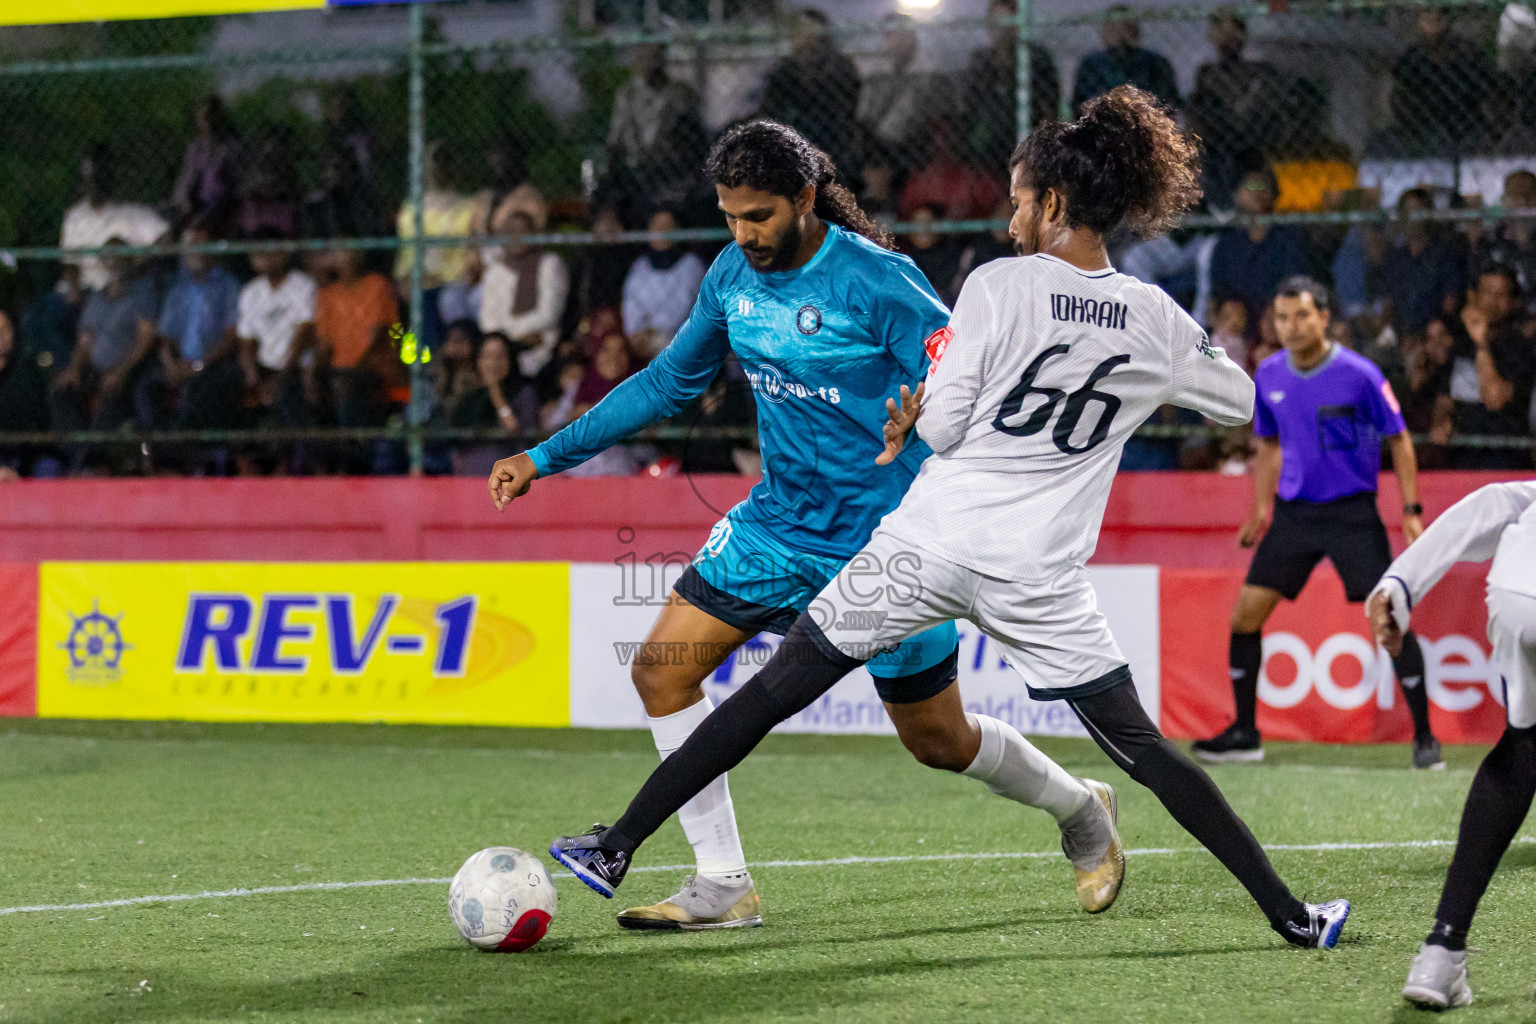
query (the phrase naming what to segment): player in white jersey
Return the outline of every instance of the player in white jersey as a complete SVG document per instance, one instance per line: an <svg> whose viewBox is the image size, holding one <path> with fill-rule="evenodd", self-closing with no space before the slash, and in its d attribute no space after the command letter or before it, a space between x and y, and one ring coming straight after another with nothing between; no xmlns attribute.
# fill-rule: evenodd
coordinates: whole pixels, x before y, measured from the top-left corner
<svg viewBox="0 0 1536 1024"><path fill-rule="evenodd" d="M1432 928L1412 966L1403 996L1414 1003L1433 1008L1464 1006L1473 1002L1466 969L1466 937L1478 904L1498 864L1527 815L1536 792L1536 481L1487 485L1453 505L1393 562L1367 601L1367 613L1377 639L1394 657L1402 647L1412 611L1456 561L1494 560L1487 577L1488 635L1501 679L1508 726L1480 766L1466 801L1457 843Z"/></svg>
<svg viewBox="0 0 1536 1024"><path fill-rule="evenodd" d="M1089 102L1077 122L1045 124L1020 145L1011 162L1012 235L1024 257L991 262L967 279L948 328L931 339L929 380L888 407L886 463L896 456L914 425L933 451L900 504L792 627L775 656L661 765L614 826L556 840L550 852L600 892L619 884L636 847L699 788L740 761L773 726L816 700L842 676L896 642L937 622L966 617L996 642L1036 699L1066 699L1099 745L1240 879L1279 933L1298 946L1333 947L1350 908L1346 900L1314 907L1297 899L1275 873L1262 849L1205 774L1161 735L1140 705L1126 662L1099 611L1086 571L1124 439L1160 404L1179 403L1229 425L1251 417L1254 385L1163 292L1113 271L1103 238L1120 225L1146 233L1164 229L1199 197L1199 151L1152 96L1127 85Z"/></svg>

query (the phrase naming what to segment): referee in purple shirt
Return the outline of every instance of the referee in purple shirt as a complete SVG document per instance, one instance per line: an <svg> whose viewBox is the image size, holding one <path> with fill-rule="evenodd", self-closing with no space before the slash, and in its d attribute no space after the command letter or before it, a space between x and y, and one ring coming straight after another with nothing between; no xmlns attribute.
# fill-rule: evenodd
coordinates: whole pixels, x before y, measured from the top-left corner
<svg viewBox="0 0 1536 1024"><path fill-rule="evenodd" d="M1281 599L1295 600L1319 561L1327 555L1341 577L1348 601L1363 602L1393 560L1387 533L1375 503L1383 437L1387 442L1404 501L1403 531L1410 544L1423 532L1414 449L1392 389L1374 363L1328 339L1329 297L1326 287L1311 278L1296 275L1281 282L1274 300L1275 328L1285 350L1269 357L1257 368L1254 431L1258 441L1255 507L1238 535L1241 547L1257 547L1231 619L1230 670L1237 711L1236 723L1217 736L1192 745L1197 756L1212 762L1263 760L1263 750L1255 718L1263 625ZM1440 747L1430 728L1422 649L1411 630L1392 664L1414 722L1414 768L1444 768Z"/></svg>

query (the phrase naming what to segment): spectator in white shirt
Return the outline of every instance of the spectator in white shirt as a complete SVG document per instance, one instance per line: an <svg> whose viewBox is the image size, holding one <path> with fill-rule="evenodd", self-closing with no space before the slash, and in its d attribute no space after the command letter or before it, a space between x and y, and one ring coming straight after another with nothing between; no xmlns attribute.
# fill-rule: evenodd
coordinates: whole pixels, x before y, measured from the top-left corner
<svg viewBox="0 0 1536 1024"><path fill-rule="evenodd" d="M700 290L707 269L697 256L681 248L675 240L668 238L653 238L646 252L635 260L624 283L622 301L623 328L635 353L645 360L653 358L667 346L688 317ZM672 232L678 229L677 215L670 209L660 209L651 216L647 229L654 233Z"/></svg>
<svg viewBox="0 0 1536 1024"><path fill-rule="evenodd" d="M294 343L301 331L312 338L317 290L314 280L301 271L291 267L289 252L279 249L251 252L249 259L256 276L243 286L239 294L237 330L241 363L249 386L262 389L263 404L271 404L278 376L297 365L305 345ZM269 229L262 234L270 241L276 233Z"/></svg>
<svg viewBox="0 0 1536 1024"><path fill-rule="evenodd" d="M492 261L484 269L479 324L483 333L500 332L510 338L516 350L520 371L526 377L534 377L548 361L558 340L560 322L569 289L569 276L564 261L554 253L528 245L521 236L532 233L533 225L526 212L515 212L508 219L508 235L513 238L503 248L500 259Z"/></svg>
<svg viewBox="0 0 1536 1024"><path fill-rule="evenodd" d="M163 240L169 232L170 224L150 207L142 204L114 202L111 198L112 182L110 158L102 147L95 147L81 159L81 199L66 211L62 226L60 246L64 248L96 248L115 238L130 246L150 245ZM109 276L99 256L85 256L68 260L81 268L81 285L88 290L101 290L107 287Z"/></svg>

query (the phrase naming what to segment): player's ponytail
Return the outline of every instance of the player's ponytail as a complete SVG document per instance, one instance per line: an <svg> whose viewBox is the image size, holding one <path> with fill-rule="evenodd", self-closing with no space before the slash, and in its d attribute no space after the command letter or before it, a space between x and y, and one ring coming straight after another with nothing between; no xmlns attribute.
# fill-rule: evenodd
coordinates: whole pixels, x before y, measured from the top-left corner
<svg viewBox="0 0 1536 1024"><path fill-rule="evenodd" d="M760 118L729 128L714 144L705 162L705 172L713 183L730 188L745 187L794 200L808 184L816 188L814 211L819 218L859 234L885 249L894 248L894 239L882 226L861 209L851 191L836 182L836 168L830 157L789 126Z"/></svg>
<svg viewBox="0 0 1536 1024"><path fill-rule="evenodd" d="M1201 197L1199 141L1180 130L1169 111L1149 93L1127 84L1088 101L1077 121L1045 123L1017 146L1009 165L1022 171L1025 184L1039 192L1053 188L1064 199L1067 225L1104 234L1122 225L1146 237L1167 230Z"/></svg>

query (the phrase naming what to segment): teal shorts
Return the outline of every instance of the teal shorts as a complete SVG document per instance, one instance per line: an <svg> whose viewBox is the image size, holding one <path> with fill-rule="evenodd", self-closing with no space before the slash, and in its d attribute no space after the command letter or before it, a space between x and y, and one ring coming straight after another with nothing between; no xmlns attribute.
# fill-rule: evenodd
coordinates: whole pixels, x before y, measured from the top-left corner
<svg viewBox="0 0 1536 1024"><path fill-rule="evenodd" d="M679 596L702 611L743 631L783 634L848 561L844 559L791 550L753 523L729 514L715 525L708 539L674 587ZM888 703L914 703L938 694L957 678L958 638L954 622L946 622L910 637L866 663L882 700Z"/></svg>

